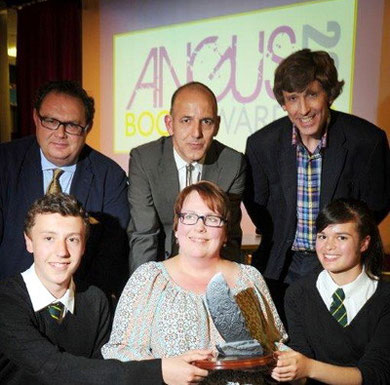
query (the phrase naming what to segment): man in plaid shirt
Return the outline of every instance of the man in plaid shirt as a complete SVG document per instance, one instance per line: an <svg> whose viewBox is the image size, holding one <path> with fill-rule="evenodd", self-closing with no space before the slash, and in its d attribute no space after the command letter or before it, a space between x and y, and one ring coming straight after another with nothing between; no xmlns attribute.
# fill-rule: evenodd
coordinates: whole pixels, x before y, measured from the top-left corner
<svg viewBox="0 0 390 385"><path fill-rule="evenodd" d="M288 115L272 123L248 137L246 153L249 167L244 202L251 218L262 235L262 242L252 263L264 273L279 309L287 285L319 267L315 251L315 220L320 209L332 200L344 197L364 200L373 211L379 223L390 210L390 156L386 133L366 120L330 109L331 105L341 92L345 81L338 81L338 74L332 58L326 52L303 49L284 59L275 71L274 92L276 99Z"/></svg>

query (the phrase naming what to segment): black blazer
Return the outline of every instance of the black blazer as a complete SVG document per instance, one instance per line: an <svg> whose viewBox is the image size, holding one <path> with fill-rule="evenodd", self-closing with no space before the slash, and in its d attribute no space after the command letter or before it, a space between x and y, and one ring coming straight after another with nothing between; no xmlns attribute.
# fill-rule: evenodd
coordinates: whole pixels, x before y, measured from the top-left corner
<svg viewBox="0 0 390 385"><path fill-rule="evenodd" d="M296 224L297 176L296 149L292 144L292 124L287 116L271 123L248 138L246 152L248 164L247 181L244 197L244 202L248 212L256 227L260 229L263 236L261 244L253 264L262 270L267 278L278 279L284 266L287 252L291 247L295 236ZM374 212L379 223L389 211L390 205L390 158L389 147L385 132L369 122L358 117L340 112L331 111L331 121L329 126L327 147L323 151L320 204L321 208L334 199L348 197L364 200Z"/></svg>
<svg viewBox="0 0 390 385"><path fill-rule="evenodd" d="M70 193L76 197L84 207L99 223L93 226L87 246L87 250L77 274L81 278L88 283L98 286L107 292L119 292L128 277L128 244L125 230L129 219L129 210L127 200L127 178L125 172L113 161L90 147L86 145L80 155L72 182ZM34 135L22 139L0 145L0 279L14 275L27 269L33 262L32 255L26 251L23 235L23 225L25 216L31 204L44 194L43 187L43 176L41 165L40 149Z"/></svg>

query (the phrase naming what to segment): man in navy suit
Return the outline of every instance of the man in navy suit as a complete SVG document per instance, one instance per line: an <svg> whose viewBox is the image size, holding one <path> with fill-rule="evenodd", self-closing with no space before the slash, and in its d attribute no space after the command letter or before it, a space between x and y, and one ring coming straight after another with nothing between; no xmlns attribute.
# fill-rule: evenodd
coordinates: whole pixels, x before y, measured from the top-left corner
<svg viewBox="0 0 390 385"><path fill-rule="evenodd" d="M385 132L367 121L358 117L329 109L341 92L344 82L339 80L333 59L324 51L311 52L308 48L294 53L281 62L275 73L274 92L276 99L288 115L270 124L248 138L246 152L248 164L247 182L244 201L250 217L262 234L262 241L254 262L266 276L275 301L282 299L284 286L314 270L319 265L314 249L316 237L315 222L319 210L333 200L339 198L352 198L364 200L373 211L379 223L388 213L390 205L390 163L389 148Z"/></svg>
<svg viewBox="0 0 390 385"><path fill-rule="evenodd" d="M76 277L100 287L109 295L118 295L128 276L128 244L125 230L129 220L129 210L127 200L127 178L125 173L115 162L85 144L86 138L92 127L94 112L94 101L78 83L70 81L59 81L46 83L38 91L34 106L33 117L36 128L36 135L0 145L0 278L8 277L25 270L33 263L32 255L25 250L23 238L23 221L29 206L38 198L54 186L54 191L60 191L74 195L89 213L92 218L92 228L85 257Z"/></svg>

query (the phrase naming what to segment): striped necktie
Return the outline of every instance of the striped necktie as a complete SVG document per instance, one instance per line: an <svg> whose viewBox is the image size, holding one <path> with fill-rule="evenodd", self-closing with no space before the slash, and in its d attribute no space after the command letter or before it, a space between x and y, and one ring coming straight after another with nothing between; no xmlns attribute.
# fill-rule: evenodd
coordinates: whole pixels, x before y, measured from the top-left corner
<svg viewBox="0 0 390 385"><path fill-rule="evenodd" d="M343 289L339 288L334 292L333 296L332 294L333 301L330 307L330 311L333 317L336 319L338 323L344 327L348 324L346 309L343 303L345 296Z"/></svg>
<svg viewBox="0 0 390 385"><path fill-rule="evenodd" d="M53 170L53 177L49 185L47 190L47 194L56 194L62 192L62 190L59 180L60 176L65 172L61 169L58 168Z"/></svg>
<svg viewBox="0 0 390 385"><path fill-rule="evenodd" d="M50 316L54 319L59 323L61 322L63 318L64 308L64 304L60 303L62 302L56 302L58 303L54 303L47 306Z"/></svg>
<svg viewBox="0 0 390 385"><path fill-rule="evenodd" d="M194 168L194 167L191 163L186 165L186 187L191 185L193 183L192 180L192 175Z"/></svg>

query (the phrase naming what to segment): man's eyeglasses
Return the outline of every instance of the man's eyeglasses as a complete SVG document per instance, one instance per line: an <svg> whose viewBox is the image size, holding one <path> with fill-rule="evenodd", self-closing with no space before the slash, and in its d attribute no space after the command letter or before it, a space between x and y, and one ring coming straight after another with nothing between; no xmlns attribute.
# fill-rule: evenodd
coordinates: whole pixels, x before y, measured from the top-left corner
<svg viewBox="0 0 390 385"><path fill-rule="evenodd" d="M205 226L212 227L221 227L227 222L226 219L219 216L213 215L198 215L194 213L178 213L178 215L180 222L186 225L195 225L198 221L200 219L202 220Z"/></svg>
<svg viewBox="0 0 390 385"><path fill-rule="evenodd" d="M63 125L64 127L65 132L71 135L76 135L80 136L83 132L86 132L89 126L89 125L84 126L84 127L78 124L71 122L63 122L53 118L48 117L44 117L38 114L38 116L41 122L42 126L50 130L56 130L61 126L59 125Z"/></svg>

